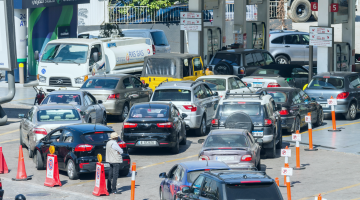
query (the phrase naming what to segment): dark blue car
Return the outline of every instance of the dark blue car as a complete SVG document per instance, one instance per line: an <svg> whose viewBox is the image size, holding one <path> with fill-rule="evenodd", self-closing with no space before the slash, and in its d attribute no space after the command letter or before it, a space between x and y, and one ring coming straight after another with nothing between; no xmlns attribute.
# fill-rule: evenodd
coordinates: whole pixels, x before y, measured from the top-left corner
<svg viewBox="0 0 360 200"><path fill-rule="evenodd" d="M168 174L164 172L159 175L160 178L164 178L160 185L159 192L161 200L173 200L177 192L182 190L181 189L186 186L187 187L192 185L193 181L198 177L198 175L205 171L214 170L230 170L229 166L223 162L217 161L187 161L189 162L184 162L174 165L170 170Z"/></svg>

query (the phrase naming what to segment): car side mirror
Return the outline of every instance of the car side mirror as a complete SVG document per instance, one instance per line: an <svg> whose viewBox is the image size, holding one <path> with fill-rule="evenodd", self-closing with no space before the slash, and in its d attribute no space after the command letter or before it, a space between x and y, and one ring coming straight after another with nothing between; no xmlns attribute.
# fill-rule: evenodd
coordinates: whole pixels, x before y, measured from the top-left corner
<svg viewBox="0 0 360 200"><path fill-rule="evenodd" d="M278 104L277 103L276 108L279 112L282 108L282 105L281 104Z"/></svg>
<svg viewBox="0 0 360 200"><path fill-rule="evenodd" d="M39 51L35 51L34 54L34 58L35 60L39 60Z"/></svg>
<svg viewBox="0 0 360 200"><path fill-rule="evenodd" d="M182 113L181 116L183 119L187 117L188 115L184 113Z"/></svg>
<svg viewBox="0 0 360 200"><path fill-rule="evenodd" d="M218 96L218 92L214 92L213 96Z"/></svg>
<svg viewBox="0 0 360 200"><path fill-rule="evenodd" d="M190 187L183 187L181 191L183 191L181 192L187 194L190 193Z"/></svg>
<svg viewBox="0 0 360 200"><path fill-rule="evenodd" d="M203 144L205 140L206 139L199 139L198 142L199 144Z"/></svg>
<svg viewBox="0 0 360 200"><path fill-rule="evenodd" d="M263 143L263 139L259 138L255 141L260 145L264 144Z"/></svg>
<svg viewBox="0 0 360 200"><path fill-rule="evenodd" d="M94 52L93 54L93 58L94 62L98 62L99 61L98 52Z"/></svg>
<svg viewBox="0 0 360 200"><path fill-rule="evenodd" d="M102 100L98 100L98 104L102 104L104 102Z"/></svg>
<svg viewBox="0 0 360 200"><path fill-rule="evenodd" d="M81 116L82 115L83 115L87 114L83 111L80 111Z"/></svg>
<svg viewBox="0 0 360 200"><path fill-rule="evenodd" d="M18 118L23 119L21 118L25 118L25 114L18 114Z"/></svg>
<svg viewBox="0 0 360 200"><path fill-rule="evenodd" d="M159 178L167 178L167 176L165 172L159 174Z"/></svg>

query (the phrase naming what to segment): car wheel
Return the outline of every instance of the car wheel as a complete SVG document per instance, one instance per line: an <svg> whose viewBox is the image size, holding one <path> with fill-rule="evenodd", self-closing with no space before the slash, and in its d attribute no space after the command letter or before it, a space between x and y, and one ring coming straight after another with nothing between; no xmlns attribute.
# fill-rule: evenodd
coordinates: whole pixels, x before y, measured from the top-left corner
<svg viewBox="0 0 360 200"><path fill-rule="evenodd" d="M69 178L69 179L73 180L77 180L79 176L78 172L76 170L75 164L70 158L67 164L67 174Z"/></svg>
<svg viewBox="0 0 360 200"><path fill-rule="evenodd" d="M124 177L128 175L129 173L129 169L124 169L126 170L119 170L119 175L122 177Z"/></svg>
<svg viewBox="0 0 360 200"><path fill-rule="evenodd" d="M44 168L44 163L42 159L41 155L39 151L36 151L35 157L34 158L36 166L36 169L39 170L43 170Z"/></svg>
<svg viewBox="0 0 360 200"><path fill-rule="evenodd" d="M345 116L346 120L354 120L356 118L357 108L356 110L356 105L355 103L351 103L348 109L348 111Z"/></svg>
<svg viewBox="0 0 360 200"><path fill-rule="evenodd" d="M230 64L226 62L221 62L216 65L215 64L214 70L214 74L217 75L233 75L233 66Z"/></svg>
<svg viewBox="0 0 360 200"><path fill-rule="evenodd" d="M27 148L28 148L29 158L33 158L33 152L30 147L30 139L28 139L28 144L29 144Z"/></svg>
<svg viewBox="0 0 360 200"><path fill-rule="evenodd" d="M204 115L201 121L200 127L197 129L196 128L196 133L198 136L202 136L206 135L207 126L206 125L206 119Z"/></svg>
<svg viewBox="0 0 360 200"><path fill-rule="evenodd" d="M321 109L319 109L319 113L317 119L317 121L315 125L317 126L321 126L323 122L324 117L323 112L323 110Z"/></svg>
<svg viewBox="0 0 360 200"><path fill-rule="evenodd" d="M107 125L107 116L105 112L103 115L103 119L102 123L103 125Z"/></svg>
<svg viewBox="0 0 360 200"><path fill-rule="evenodd" d="M260 158L256 168L259 170L257 171L261 171L261 160Z"/></svg>
<svg viewBox="0 0 360 200"><path fill-rule="evenodd" d="M273 143L273 147L272 148L268 148L266 152L266 155L271 158L275 158L276 156L276 141L274 138Z"/></svg>
<svg viewBox="0 0 360 200"><path fill-rule="evenodd" d="M307 0L295 0L292 4L290 9L289 16L292 20L294 22L306 22L310 18L312 13L310 7L311 9L311 5L309 1Z"/></svg>
<svg viewBox="0 0 360 200"><path fill-rule="evenodd" d="M162 189L161 188L160 186L159 192L160 200L165 200Z"/></svg>
<svg viewBox="0 0 360 200"><path fill-rule="evenodd" d="M171 148L171 152L174 154L178 154L179 152L179 147L180 149L179 144L179 136L177 136L176 145L175 146Z"/></svg>
<svg viewBox="0 0 360 200"><path fill-rule="evenodd" d="M186 135L186 130L184 128L184 126L182 131L184 132L183 136L184 134L183 139L180 143L180 145L186 145L187 140Z"/></svg>
<svg viewBox="0 0 360 200"><path fill-rule="evenodd" d="M300 126L300 118L298 117L296 117L295 121L294 124L295 122L294 127L294 133L295 131L295 134L298 129L300 133L301 124Z"/></svg>
<svg viewBox="0 0 360 200"><path fill-rule="evenodd" d="M277 149L281 149L282 147L282 131L280 131L279 135L280 133L279 137L279 141L276 145L276 146Z"/></svg>
<svg viewBox="0 0 360 200"><path fill-rule="evenodd" d="M120 121L122 121L123 122L126 118L129 112L129 105L126 103L123 108L122 112L120 116Z"/></svg>
<svg viewBox="0 0 360 200"><path fill-rule="evenodd" d="M22 136L23 136L22 132L21 128L22 129L20 126L20 132L19 130L20 134L20 145L24 146L23 140Z"/></svg>
<svg viewBox="0 0 360 200"><path fill-rule="evenodd" d="M275 58L276 63L281 64L290 64L290 60L285 56L282 55L278 56Z"/></svg>

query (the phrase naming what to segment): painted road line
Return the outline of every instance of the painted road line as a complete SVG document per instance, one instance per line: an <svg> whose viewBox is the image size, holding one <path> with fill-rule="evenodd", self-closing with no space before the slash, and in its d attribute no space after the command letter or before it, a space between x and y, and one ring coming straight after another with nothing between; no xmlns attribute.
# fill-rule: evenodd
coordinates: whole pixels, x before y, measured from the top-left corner
<svg viewBox="0 0 360 200"><path fill-rule="evenodd" d="M67 185L60 187L55 187L58 189L69 187L83 184L93 182L96 180L87 180L89 181L85 181L78 183Z"/></svg>
<svg viewBox="0 0 360 200"><path fill-rule="evenodd" d="M7 132L0 134L0 136L3 135L9 134L15 132L19 131L19 129L15 130Z"/></svg>
<svg viewBox="0 0 360 200"><path fill-rule="evenodd" d="M5 143L6 143L19 140L20 139L12 139L14 140L9 140L1 142L0 143L0 144Z"/></svg>
<svg viewBox="0 0 360 200"><path fill-rule="evenodd" d="M344 190L359 186L360 186L360 183L352 185L337 189L321 193L322 196L326 194L328 194ZM313 198L319 195L317 194L312 196L311 196L300 199L301 200L305 200Z"/></svg>
<svg viewBox="0 0 360 200"><path fill-rule="evenodd" d="M20 101L24 100L35 99L35 97L31 97L33 98L26 98L22 99L12 100L13 101Z"/></svg>
<svg viewBox="0 0 360 200"><path fill-rule="evenodd" d="M354 199L350 199L353 200L360 200L360 198L356 198Z"/></svg>

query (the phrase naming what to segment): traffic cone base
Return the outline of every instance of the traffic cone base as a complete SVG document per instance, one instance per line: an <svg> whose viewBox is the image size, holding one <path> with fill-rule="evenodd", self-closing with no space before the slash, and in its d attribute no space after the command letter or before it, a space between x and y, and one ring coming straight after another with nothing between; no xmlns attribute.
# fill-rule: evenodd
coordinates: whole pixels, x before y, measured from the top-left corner
<svg viewBox="0 0 360 200"><path fill-rule="evenodd" d="M97 162L99 163L96 163L96 171L95 176L96 174L95 181L95 185L94 190L92 194L96 196L100 196L102 195L109 196L109 192L107 190L105 180L105 174L104 165L105 164Z"/></svg>
<svg viewBox="0 0 360 200"><path fill-rule="evenodd" d="M340 132L341 130L342 129L338 129L338 128L334 130L332 129L328 130L330 133L330 131L333 132Z"/></svg>
<svg viewBox="0 0 360 200"><path fill-rule="evenodd" d="M47 159L46 175L46 179L44 185L49 187L60 186L62 185L60 181L59 174L58 164L57 155L48 154Z"/></svg>
<svg viewBox="0 0 360 200"><path fill-rule="evenodd" d="M13 181L24 181L31 180L32 178L26 174L24 159L23 154L22 145L20 145L19 148L19 156L18 165L17 174L16 178L12 178Z"/></svg>
<svg viewBox="0 0 360 200"><path fill-rule="evenodd" d="M279 187L287 187L287 185L279 185ZM290 187L293 187L294 186L291 182L290 185Z"/></svg>
<svg viewBox="0 0 360 200"><path fill-rule="evenodd" d="M8 168L6 163L5 158L2 151L2 147L0 147L0 174L2 174L9 173Z"/></svg>
<svg viewBox="0 0 360 200"><path fill-rule="evenodd" d="M307 168L300 166L302 167L293 167L293 170L302 170Z"/></svg>
<svg viewBox="0 0 360 200"><path fill-rule="evenodd" d="M303 149L306 151L318 151L318 149L316 148L311 149L307 148L309 149Z"/></svg>

